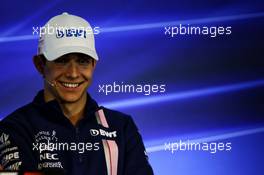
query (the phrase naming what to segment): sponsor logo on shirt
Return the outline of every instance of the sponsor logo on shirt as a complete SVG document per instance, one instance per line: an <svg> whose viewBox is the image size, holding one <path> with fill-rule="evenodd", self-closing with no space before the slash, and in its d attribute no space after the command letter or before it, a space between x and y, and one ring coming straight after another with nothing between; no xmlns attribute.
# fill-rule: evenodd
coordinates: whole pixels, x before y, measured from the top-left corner
<svg viewBox="0 0 264 175"><path fill-rule="evenodd" d="M6 170L19 170L19 168L22 163L20 160L19 162L17 162L13 164L12 164L9 166L4 169Z"/></svg>
<svg viewBox="0 0 264 175"><path fill-rule="evenodd" d="M47 168L63 168L61 161L60 162L58 153L52 152L55 151L53 148L46 147L50 144L54 144L59 141L56 135L56 131L54 130L51 131L40 131L36 134L35 135L35 143L33 143L33 151L39 151L39 158L40 162L38 165L38 169ZM55 161L57 162L54 162Z"/></svg>
<svg viewBox="0 0 264 175"><path fill-rule="evenodd" d="M9 135L8 135L4 133L2 133L2 136L1 134L0 139L1 143L6 143L8 141Z"/></svg>
<svg viewBox="0 0 264 175"><path fill-rule="evenodd" d="M57 160L60 158L56 157L59 155L55 153L54 154L50 153L42 153L44 154L40 154L40 158L41 162L43 160Z"/></svg>
<svg viewBox="0 0 264 175"><path fill-rule="evenodd" d="M90 129L90 132L91 136L98 136L98 135L110 138L116 138L117 136L117 132L115 131L109 132L102 129Z"/></svg>
<svg viewBox="0 0 264 175"><path fill-rule="evenodd" d="M19 155L18 147L11 145L11 143L9 139L9 135L5 133L2 133L0 137L0 151L1 149L0 156L0 164L5 168L3 169L10 170L18 170L21 163ZM11 164L9 163L14 163L7 167L6 165Z"/></svg>

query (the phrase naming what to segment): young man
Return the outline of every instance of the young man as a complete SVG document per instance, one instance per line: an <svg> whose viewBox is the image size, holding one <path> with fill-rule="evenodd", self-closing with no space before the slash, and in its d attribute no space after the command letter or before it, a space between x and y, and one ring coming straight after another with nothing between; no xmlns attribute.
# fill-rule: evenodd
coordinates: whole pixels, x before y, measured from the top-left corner
<svg viewBox="0 0 264 175"><path fill-rule="evenodd" d="M46 25L39 40L38 55L33 58L34 63L36 68L44 80L44 90L40 91L31 103L17 110L1 121L0 128L0 163L3 170L39 170L56 169L63 170L64 174L71 175L96 175L149 175L153 174L151 167L148 162L142 139L131 117L122 113L98 106L87 92L87 88L90 86L94 70L96 66L98 59L94 44L94 38L93 33L88 33L86 29L91 29L89 23L80 17L64 13L50 19Z"/></svg>

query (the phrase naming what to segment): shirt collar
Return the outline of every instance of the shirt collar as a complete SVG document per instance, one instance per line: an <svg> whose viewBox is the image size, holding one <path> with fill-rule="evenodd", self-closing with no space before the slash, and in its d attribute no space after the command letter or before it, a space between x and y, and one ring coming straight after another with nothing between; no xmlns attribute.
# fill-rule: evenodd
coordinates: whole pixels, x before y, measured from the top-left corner
<svg viewBox="0 0 264 175"><path fill-rule="evenodd" d="M49 109L55 110L60 113L63 114L62 110L61 109L57 100L52 100L48 102L45 102L44 97L44 90L42 90L38 92L33 101L33 105L34 104L42 108L50 110ZM89 93L87 93L87 99L86 103L85 108L84 118L88 118L88 116L90 116L94 114L98 109L99 111L99 107L96 101L90 97Z"/></svg>

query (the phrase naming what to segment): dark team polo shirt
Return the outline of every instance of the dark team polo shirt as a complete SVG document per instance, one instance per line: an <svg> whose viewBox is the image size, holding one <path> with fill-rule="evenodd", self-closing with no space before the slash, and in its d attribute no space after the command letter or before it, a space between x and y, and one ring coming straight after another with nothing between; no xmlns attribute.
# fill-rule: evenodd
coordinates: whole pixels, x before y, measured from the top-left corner
<svg viewBox="0 0 264 175"><path fill-rule="evenodd" d="M118 147L118 175L153 175L152 169L148 162L141 136L131 117L125 114L102 107L98 107L97 103L88 95L86 104L84 117L78 122L76 126L73 126L69 119L65 117L59 106L58 102L54 100L47 103L44 100L44 94L42 89L37 95L32 102L18 109L0 122L0 163L5 170L48 170L55 169L61 171L67 175L107 175L107 170L105 154L102 142L103 139L108 140L114 140ZM109 127L105 128L97 122L95 114L99 109L103 109Z"/></svg>

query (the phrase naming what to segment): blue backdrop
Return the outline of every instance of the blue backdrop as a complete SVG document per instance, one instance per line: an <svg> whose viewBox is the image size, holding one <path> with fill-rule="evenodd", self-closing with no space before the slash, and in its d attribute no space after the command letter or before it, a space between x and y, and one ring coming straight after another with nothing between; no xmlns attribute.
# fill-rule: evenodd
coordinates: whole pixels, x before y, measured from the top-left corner
<svg viewBox="0 0 264 175"><path fill-rule="evenodd" d="M0 118L4 117L17 108L31 101L43 84L41 77L34 68L31 57L37 53L37 35L32 35L33 27L42 26L52 17L65 11L85 18L95 27L100 27L100 33L95 36L97 51L100 59L97 65L93 85L88 91L100 104L132 115L143 137L149 156L149 160L153 167L155 174L168 175L180 174L185 175L223 175L263 175L264 115L264 64L263 57L264 43L264 2L260 0L253 1L241 0L217 0L213 1L207 0L197 1L193 0L181 1L86 1L60 0L38 1L2 1L0 9L0 57L1 61L0 78ZM199 142L232 142L232 149L228 151L219 151L214 154L207 151L177 151L173 152L164 149L165 143L177 142L181 140L193 140ZM220 35L214 38L207 35L178 35L171 37L165 34L165 27L174 26L181 24L201 27L206 26L232 26L232 33L228 35ZM147 96L141 93L111 93L107 95L99 91L99 85L110 84L114 82L121 84L166 84L166 91L162 93L153 93Z"/></svg>

